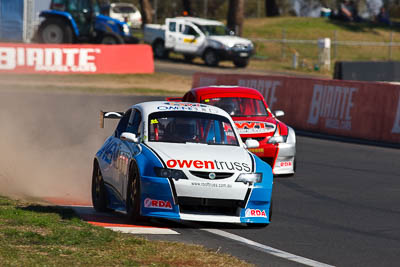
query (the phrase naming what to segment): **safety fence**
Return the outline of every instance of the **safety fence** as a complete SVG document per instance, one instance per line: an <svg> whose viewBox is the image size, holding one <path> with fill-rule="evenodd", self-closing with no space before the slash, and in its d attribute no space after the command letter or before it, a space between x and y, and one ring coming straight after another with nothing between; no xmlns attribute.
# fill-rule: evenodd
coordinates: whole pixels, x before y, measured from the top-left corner
<svg viewBox="0 0 400 267"><path fill-rule="evenodd" d="M150 45L53 45L31 44L7 43L0 43L0 73L4 72L21 73L49 73L53 74L78 73L114 74L143 73L154 73L154 63L152 49Z"/></svg>
<svg viewBox="0 0 400 267"><path fill-rule="evenodd" d="M285 115L282 120L297 129L313 132L390 143L400 143L400 86L386 83L344 81L325 79L302 78L281 76L243 75L227 74L196 73L193 77L193 87L199 87L211 85L236 85L254 88L260 91L265 98L271 110L285 110Z"/></svg>

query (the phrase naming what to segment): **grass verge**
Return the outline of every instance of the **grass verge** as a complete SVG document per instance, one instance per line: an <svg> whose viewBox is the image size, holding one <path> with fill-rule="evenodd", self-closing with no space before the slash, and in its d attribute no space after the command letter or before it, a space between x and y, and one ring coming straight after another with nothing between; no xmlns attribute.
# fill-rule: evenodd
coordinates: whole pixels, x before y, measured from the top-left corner
<svg viewBox="0 0 400 267"><path fill-rule="evenodd" d="M231 256L211 251L196 245L186 245L175 242L151 241L128 234L117 233L101 227L93 226L79 219L73 210L59 207L41 205L13 200L0 196L0 265L5 266L124 266L251 266Z"/></svg>

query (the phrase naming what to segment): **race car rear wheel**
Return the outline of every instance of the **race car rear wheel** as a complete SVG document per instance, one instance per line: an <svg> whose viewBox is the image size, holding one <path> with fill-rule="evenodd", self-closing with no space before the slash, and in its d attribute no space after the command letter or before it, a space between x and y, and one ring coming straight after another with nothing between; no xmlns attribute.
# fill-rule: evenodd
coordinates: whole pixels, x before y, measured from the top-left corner
<svg viewBox="0 0 400 267"><path fill-rule="evenodd" d="M94 207L96 211L101 212L107 211L107 199L106 192L104 184L104 181L99 167L97 163L94 164L92 179L92 202Z"/></svg>
<svg viewBox="0 0 400 267"><path fill-rule="evenodd" d="M141 219L140 212L140 176L139 171L136 165L137 164L132 164L131 168L130 169L130 173L128 182L126 203L127 211L128 218L133 221L137 221Z"/></svg>

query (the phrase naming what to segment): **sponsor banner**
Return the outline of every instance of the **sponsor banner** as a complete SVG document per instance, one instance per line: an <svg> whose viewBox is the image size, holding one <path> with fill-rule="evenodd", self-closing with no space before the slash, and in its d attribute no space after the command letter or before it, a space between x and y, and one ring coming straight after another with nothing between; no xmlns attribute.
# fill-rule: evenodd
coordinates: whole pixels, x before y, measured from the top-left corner
<svg viewBox="0 0 400 267"><path fill-rule="evenodd" d="M193 77L193 87L199 87L213 85L236 85L254 88L262 93L271 110L284 110L286 115L281 120L298 129L315 132L378 141L396 143L400 142L400 85L376 82L362 82L325 79L305 78L278 76L248 75L197 73Z"/></svg>
<svg viewBox="0 0 400 267"><path fill-rule="evenodd" d="M114 74L133 73L154 73L154 65L152 49L149 45L73 45L69 44L61 45L25 44L0 43L0 72L25 73L69 74L78 73Z"/></svg>
<svg viewBox="0 0 400 267"><path fill-rule="evenodd" d="M275 124L270 123L266 122L250 121L235 121L235 124L237 128L240 135L245 134L262 134L274 132L276 127Z"/></svg>

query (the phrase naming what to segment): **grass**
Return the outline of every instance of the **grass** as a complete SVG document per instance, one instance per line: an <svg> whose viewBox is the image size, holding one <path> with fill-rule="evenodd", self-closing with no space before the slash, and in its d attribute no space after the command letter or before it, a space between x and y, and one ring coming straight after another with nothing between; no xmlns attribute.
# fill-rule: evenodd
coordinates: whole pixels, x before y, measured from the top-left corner
<svg viewBox="0 0 400 267"><path fill-rule="evenodd" d="M400 41L400 35L399 28L387 27L372 23L352 23L336 21L323 18L289 17L278 17L276 18L271 18L249 19L245 20L243 36L247 38L281 39L284 35L286 39L309 40L316 40L322 38L331 38L331 40L344 41L375 42L389 42L392 34L393 42ZM273 43L256 41L256 58L261 58L265 60L252 60L250 68L260 68L269 70L286 71L291 69L292 57L294 51L298 53L303 67L297 70L301 72L311 72L320 73L320 71L315 71L314 66L318 61L318 49L317 45L311 44L285 44L284 48L280 43ZM340 45L335 48L331 47L332 70L335 61L365 61L388 60L390 51L388 47L357 46L345 46ZM391 60L400 60L400 47L393 47Z"/></svg>
<svg viewBox="0 0 400 267"><path fill-rule="evenodd" d="M197 245L186 245L174 242L150 241L127 234L118 233L101 227L93 226L79 219L73 210L59 207L47 206L13 200L0 196L0 266L7 266L130 266L251 266L229 255L214 252Z"/></svg>

